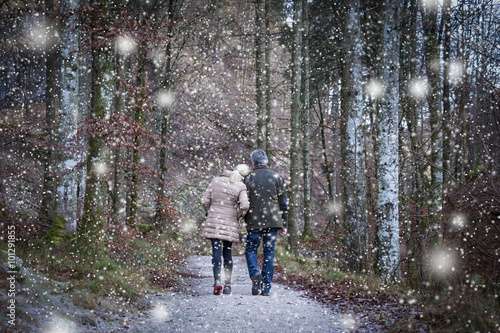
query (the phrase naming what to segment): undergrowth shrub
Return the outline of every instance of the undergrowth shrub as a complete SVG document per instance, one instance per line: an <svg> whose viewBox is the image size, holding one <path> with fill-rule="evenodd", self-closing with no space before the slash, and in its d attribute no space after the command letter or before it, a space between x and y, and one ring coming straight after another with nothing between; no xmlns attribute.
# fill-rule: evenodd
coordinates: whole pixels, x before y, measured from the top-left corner
<svg viewBox="0 0 500 333"><path fill-rule="evenodd" d="M105 232L104 241L105 249L103 257L87 258L79 248L80 244L71 241L64 234L56 233L60 237L55 241L46 235L50 227L44 227L45 230L22 228L24 220L20 219L11 221L15 224L20 236L24 238L16 245L24 251L25 265L36 274L47 277L55 283L63 282L66 286L66 293L77 291L78 297L82 304L86 304L91 308L97 303L90 300L94 297L115 297L134 300L153 288L171 288L180 277L179 263L185 255L190 254L182 234L174 230L162 233L157 230L149 230L147 234L126 225L111 225ZM5 229L7 224L3 223L1 230ZM58 230L62 230L61 225L57 225ZM0 218L6 219L4 214Z"/></svg>

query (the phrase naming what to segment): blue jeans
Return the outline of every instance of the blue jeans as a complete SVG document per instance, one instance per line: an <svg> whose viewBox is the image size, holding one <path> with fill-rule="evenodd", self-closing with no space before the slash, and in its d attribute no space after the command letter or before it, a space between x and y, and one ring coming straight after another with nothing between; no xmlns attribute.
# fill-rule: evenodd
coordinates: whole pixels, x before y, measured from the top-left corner
<svg viewBox="0 0 500 333"><path fill-rule="evenodd" d="M232 254L231 252L232 242L228 241L222 241L218 239L211 239L212 247L212 262L214 277L215 281L221 281L221 271L222 261L221 256L224 260L224 284L231 284L231 280L233 265Z"/></svg>
<svg viewBox="0 0 500 333"><path fill-rule="evenodd" d="M273 278L274 268L274 254L278 231L278 229L272 228L268 228L266 229L260 229L248 230L246 244L246 249L245 253L250 279L254 278L255 274L259 273L257 257L257 252L261 239L262 239L264 257L262 271L262 280L263 292L269 292L271 288L271 283Z"/></svg>

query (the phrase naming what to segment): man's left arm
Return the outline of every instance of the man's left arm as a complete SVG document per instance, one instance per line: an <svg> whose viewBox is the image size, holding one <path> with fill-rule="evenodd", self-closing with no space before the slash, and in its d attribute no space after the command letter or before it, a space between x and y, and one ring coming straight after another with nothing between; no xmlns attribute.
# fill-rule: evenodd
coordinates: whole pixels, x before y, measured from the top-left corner
<svg viewBox="0 0 500 333"><path fill-rule="evenodd" d="M280 207L282 221L283 225L283 229L285 229L285 233L286 235L286 231L288 222L288 207L287 190L282 177L280 177L280 183L278 187L278 200Z"/></svg>

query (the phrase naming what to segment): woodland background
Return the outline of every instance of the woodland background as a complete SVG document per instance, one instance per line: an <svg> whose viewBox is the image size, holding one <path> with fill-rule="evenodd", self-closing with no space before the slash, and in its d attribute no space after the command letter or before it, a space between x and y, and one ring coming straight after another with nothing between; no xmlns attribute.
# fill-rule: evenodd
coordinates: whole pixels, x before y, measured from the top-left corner
<svg viewBox="0 0 500 333"><path fill-rule="evenodd" d="M286 176L290 206L289 235L283 246L297 257L320 259L345 272L374 277L386 284L397 284L438 303L439 295L465 307L457 310L441 308L431 321L456 324L465 330L498 330L500 267L500 3L492 0L409 0L287 1L273 0L55 1L0 0L0 116L0 207L5 242L8 225L15 225L17 253L26 263L46 272L59 270L66 280L79 279L104 265L149 265L138 249L153 239L137 245L133 240L159 236L177 240L196 251L207 251L197 236L205 215L199 199L212 177L240 163L251 164L249 155L256 147L268 151L271 168ZM173 259L187 248L164 243ZM151 271L151 282L168 273L169 267Z"/></svg>

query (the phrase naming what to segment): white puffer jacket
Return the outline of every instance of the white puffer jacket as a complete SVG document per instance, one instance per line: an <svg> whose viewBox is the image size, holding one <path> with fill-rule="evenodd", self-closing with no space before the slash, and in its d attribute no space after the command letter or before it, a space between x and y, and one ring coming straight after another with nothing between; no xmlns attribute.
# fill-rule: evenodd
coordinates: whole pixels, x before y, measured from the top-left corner
<svg viewBox="0 0 500 333"><path fill-rule="evenodd" d="M246 214L249 208L249 203L246 190L246 187L242 181L230 182L231 171L225 171L222 175L214 178L210 183L202 198L202 203L207 213L207 217L203 229L202 236L211 239L217 239L235 242L239 242L239 236L238 232L240 227L238 219Z"/></svg>

